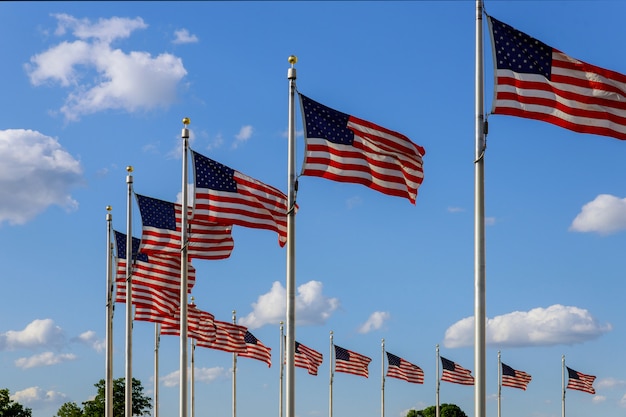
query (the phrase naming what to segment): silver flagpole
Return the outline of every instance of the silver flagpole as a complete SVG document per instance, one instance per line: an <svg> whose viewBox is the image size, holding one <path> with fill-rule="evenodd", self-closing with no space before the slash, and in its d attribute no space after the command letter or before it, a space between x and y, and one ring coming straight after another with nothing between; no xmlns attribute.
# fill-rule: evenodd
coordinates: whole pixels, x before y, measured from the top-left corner
<svg viewBox="0 0 626 417"><path fill-rule="evenodd" d="M188 188L187 184L188 180L188 173L187 162L189 134L188 126L190 123L190 118L183 118L182 122L184 126L182 130L181 137L183 141L182 170L182 201L181 232L181 271L180 304L180 361L179 365L180 381L179 379L180 388L179 405L180 417L187 417L188 393L187 394L188 379L187 375L188 361L188 328L187 324L188 320L188 299L187 295L188 277L188 249L187 245L188 235L187 225L188 221Z"/></svg>
<svg viewBox="0 0 626 417"><path fill-rule="evenodd" d="M381 417L384 417L385 413L385 386L384 365L385 347L385 343L384 339L385 338L381 339Z"/></svg>
<svg viewBox="0 0 626 417"><path fill-rule="evenodd" d="M191 392L191 417L195 417L195 350L196 346L195 343L195 339L191 338L191 389L190 387Z"/></svg>
<svg viewBox="0 0 626 417"><path fill-rule="evenodd" d="M125 378L125 417L133 417L132 408L132 324L132 264L133 260L132 251L132 207L133 179L132 174L133 170L133 166L127 166L126 170L128 174L126 178L127 186L127 226L126 249L126 343Z"/></svg>
<svg viewBox="0 0 626 417"><path fill-rule="evenodd" d="M436 381L436 417L440 417L440 400L439 396L440 384L439 367L440 361L439 349L439 345L437 343L436 348L436 372L437 376Z"/></svg>
<svg viewBox="0 0 626 417"><path fill-rule="evenodd" d="M565 378L565 355L562 355L562 417L565 417L565 399L566 395Z"/></svg>
<svg viewBox="0 0 626 417"><path fill-rule="evenodd" d="M475 417L486 417L486 379L485 356L486 334L485 324L486 320L485 295L485 225L484 218L485 214L484 199L484 161L485 139L484 103L483 42L483 4L482 0L476 0L476 27L475 96L475 110L476 114L475 125L475 248L475 262L474 266L475 282L475 310L474 314L475 322Z"/></svg>
<svg viewBox="0 0 626 417"><path fill-rule="evenodd" d="M107 252L106 275L106 289L107 293L106 298L106 358L105 373L106 377L105 382L105 417L113 417L113 359L112 355L113 349L113 310L114 306L113 301L113 286L112 269L113 245L111 240L112 230L112 221L111 206L106 206L107 237L106 248Z"/></svg>
<svg viewBox="0 0 626 417"><path fill-rule="evenodd" d="M232 417L236 417L236 376L237 358L237 354L233 352L232 357ZM236 324L236 312L234 309L232 312L232 320L233 324Z"/></svg>
<svg viewBox="0 0 626 417"><path fill-rule="evenodd" d="M330 331L330 345L329 362L330 370L329 375L330 373L329 390L329 417L332 417L333 413L333 377L334 375L333 366L335 359L334 345L333 338L333 331Z"/></svg>
<svg viewBox="0 0 626 417"><path fill-rule="evenodd" d="M501 353L502 352L498 351L498 400L497 398L498 417L501 417L501 396L502 384L501 359Z"/></svg>
<svg viewBox="0 0 626 417"><path fill-rule="evenodd" d="M297 57L292 55L287 59L291 66L288 70L289 89L288 130L288 199L286 257L286 322L287 330L285 351L286 351L286 417L295 417L295 318L295 214L296 189L295 154L295 112L296 70L294 66L297 62Z"/></svg>
<svg viewBox="0 0 626 417"><path fill-rule="evenodd" d="M160 336L160 324L155 322L155 336L154 343L155 341L154 356L154 390L153 409L154 407L153 417L159 417L159 385L158 381L159 375L159 358Z"/></svg>
<svg viewBox="0 0 626 417"><path fill-rule="evenodd" d="M279 417L283 417L283 396L284 386L283 377L285 357L285 351L284 347L285 343L284 336L284 322L280 320L280 333L279 348L280 366L279 371L280 369L279 380Z"/></svg>

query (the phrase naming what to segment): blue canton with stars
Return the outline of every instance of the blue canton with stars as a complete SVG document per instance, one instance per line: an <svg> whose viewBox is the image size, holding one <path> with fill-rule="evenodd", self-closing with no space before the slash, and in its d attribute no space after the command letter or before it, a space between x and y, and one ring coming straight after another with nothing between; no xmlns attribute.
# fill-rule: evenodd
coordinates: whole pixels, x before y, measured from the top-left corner
<svg viewBox="0 0 626 417"><path fill-rule="evenodd" d="M345 349L338 346L335 346L336 359L340 360L349 361L350 361L350 356L349 352Z"/></svg>
<svg viewBox="0 0 626 417"><path fill-rule="evenodd" d="M388 365L391 366L395 366L400 367L401 365L401 360L399 357L388 352L387 351Z"/></svg>
<svg viewBox="0 0 626 417"><path fill-rule="evenodd" d="M126 259L126 234L116 231L114 231L118 256L116 257L122 259ZM141 253L139 253L140 239L133 237L132 240L132 257L139 261L148 262L148 255Z"/></svg>
<svg viewBox="0 0 626 417"><path fill-rule="evenodd" d="M248 331L247 331L244 337L245 342L248 344L254 344L256 345L258 341L258 339L254 336Z"/></svg>
<svg viewBox="0 0 626 417"><path fill-rule="evenodd" d="M497 67L499 69L508 69L518 73L540 74L550 80L551 76L552 48L544 43L523 33L516 29L491 17L490 17L492 28Z"/></svg>
<svg viewBox="0 0 626 417"><path fill-rule="evenodd" d="M201 188L210 189L218 191L224 191L237 193L237 184L234 178L234 170L213 160L193 151L192 152L194 160L195 178L195 188Z"/></svg>
<svg viewBox="0 0 626 417"><path fill-rule="evenodd" d="M312 138L322 138L335 143L346 145L352 145L354 138L354 133L347 126L350 115L332 109L314 101L301 94L300 94L306 127L306 136Z"/></svg>
<svg viewBox="0 0 626 417"><path fill-rule="evenodd" d="M143 225L161 229L176 230L175 204L173 203L140 195L136 195L140 211Z"/></svg>

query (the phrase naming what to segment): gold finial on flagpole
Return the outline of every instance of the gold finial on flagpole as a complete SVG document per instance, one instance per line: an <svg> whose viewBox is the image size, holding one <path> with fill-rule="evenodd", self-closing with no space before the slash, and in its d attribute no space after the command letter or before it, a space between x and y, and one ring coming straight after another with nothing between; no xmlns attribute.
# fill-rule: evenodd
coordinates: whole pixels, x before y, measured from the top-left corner
<svg viewBox="0 0 626 417"><path fill-rule="evenodd" d="M190 124L190 119L187 117L186 117L182 119L182 123L186 126Z"/></svg>
<svg viewBox="0 0 626 417"><path fill-rule="evenodd" d="M126 167L126 171L129 173L133 172L134 168L133 170L133 167L129 165L129 166Z"/></svg>
<svg viewBox="0 0 626 417"><path fill-rule="evenodd" d="M108 205L106 207L107 212L110 212L112 210L112 206Z"/></svg>
<svg viewBox="0 0 626 417"><path fill-rule="evenodd" d="M296 64L298 60L298 58L294 55L290 55L288 59L288 61L292 66Z"/></svg>

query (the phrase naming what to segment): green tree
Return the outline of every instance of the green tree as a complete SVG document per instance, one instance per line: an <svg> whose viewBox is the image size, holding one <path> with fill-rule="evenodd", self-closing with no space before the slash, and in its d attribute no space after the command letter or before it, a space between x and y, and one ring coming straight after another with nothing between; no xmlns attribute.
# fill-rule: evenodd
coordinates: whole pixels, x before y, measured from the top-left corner
<svg viewBox="0 0 626 417"><path fill-rule="evenodd" d="M81 408L74 402L66 402L61 406L56 415L56 417L83 417L83 412Z"/></svg>
<svg viewBox="0 0 626 417"><path fill-rule="evenodd" d="M55 417L101 417L105 416L105 380L102 379L97 383L93 385L97 388L97 394L93 400L83 402L83 410L75 403L66 403L61 406ZM141 382L133 377L132 384L132 416L144 416L149 415L152 408L151 399L144 395ZM118 378L113 381L113 417L125 417L125 378ZM1 413L0 417L5 417Z"/></svg>
<svg viewBox="0 0 626 417"><path fill-rule="evenodd" d="M0 389L0 416L5 417L32 417L32 409L23 407L21 404L10 399L10 393L8 389Z"/></svg>
<svg viewBox="0 0 626 417"><path fill-rule="evenodd" d="M453 404L440 404L440 417L467 417L466 413L461 410L457 405ZM436 417L436 406L431 406L421 410L409 410L406 417Z"/></svg>

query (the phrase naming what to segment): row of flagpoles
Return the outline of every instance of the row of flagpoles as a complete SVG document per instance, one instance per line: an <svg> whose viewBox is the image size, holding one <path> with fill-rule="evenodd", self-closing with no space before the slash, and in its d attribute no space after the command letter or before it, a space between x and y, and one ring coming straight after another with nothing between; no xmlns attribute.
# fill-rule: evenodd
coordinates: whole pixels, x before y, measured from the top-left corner
<svg viewBox="0 0 626 417"><path fill-rule="evenodd" d="M284 344L285 370L285 401L287 417L295 417L294 370L297 365L295 331L295 227L297 180L295 161L295 98L299 98L304 126L306 154L300 175L320 177L335 181L361 184L387 195L405 198L414 204L423 178L423 157L426 151L404 135L315 102L297 91L295 64L298 60L293 56L289 58L288 169L288 194L189 149L189 119L183 119L182 204L178 205L135 194L130 166L127 178L128 197L126 234L115 231L118 264L116 282L118 290L116 301L132 300L126 311L126 417L132 417L132 305L135 305L135 320L155 321L161 328L156 333L170 331L180 337L180 417L187 417L187 393L188 336L202 347L229 346L229 331L247 334L237 323L218 322L208 313L192 328L197 310L186 300L196 281L191 259L222 259L229 256L234 246L230 232L234 225L270 230L277 233L280 247L286 246L286 332ZM491 113L529 118L548 122L573 131L626 139L626 76L579 61L487 15L494 53L495 95ZM484 110L483 25L484 6L482 0L476 0L475 164L475 240L474 244L475 318L474 392L476 417L485 417L485 307L484 166L487 120ZM112 417L111 364L111 339L113 300L111 216L107 213L107 314L106 417ZM142 213L142 235L139 240L132 235L132 206L134 196ZM188 208L188 154L192 156L194 178L193 205ZM567 368L570 381L588 377ZM336 360L351 352L335 351ZM156 207L156 215L143 214ZM247 350L243 349L232 353L242 356Z"/></svg>

